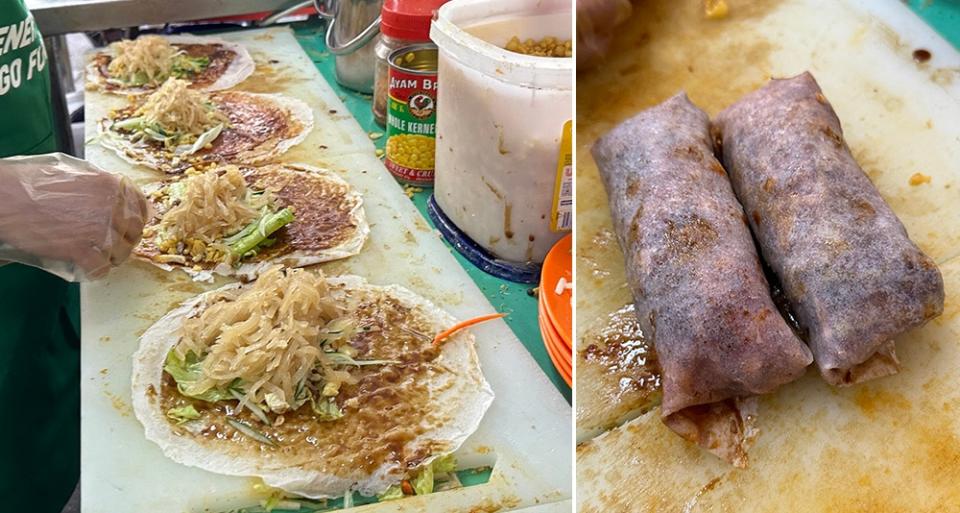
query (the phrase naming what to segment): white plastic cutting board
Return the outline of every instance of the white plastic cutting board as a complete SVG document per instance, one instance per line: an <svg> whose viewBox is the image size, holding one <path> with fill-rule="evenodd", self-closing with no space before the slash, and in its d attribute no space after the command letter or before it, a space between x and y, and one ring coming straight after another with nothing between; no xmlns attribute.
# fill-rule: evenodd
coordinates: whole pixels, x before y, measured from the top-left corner
<svg viewBox="0 0 960 513"><path fill-rule="evenodd" d="M128 262L101 281L82 286L82 512L87 513L126 511L174 513L215 512L258 504L253 479L223 476L177 464L164 457L158 447L146 440L130 406L130 360L142 332L153 322L184 299L224 283L196 284L181 273L166 273L141 262ZM304 53L288 28L274 28L225 34L222 38L245 43L258 64L258 73L236 88L261 92L280 92L299 98L313 107L317 127L307 140L284 156L283 160L333 169L363 194L371 233L361 255L321 266L327 274L353 273L381 285L396 283L414 290L461 319L491 312L493 308L381 164L368 137ZM494 470L488 483L447 492L354 508L358 511L485 511L518 509L550 503L568 511L571 492L570 408L505 323L499 321L476 327L477 348L485 375L497 396L479 428L456 454L462 469L491 464ZM145 182L157 179L152 171L132 167L95 143L87 142L86 158L105 169ZM93 137L95 121L124 100L89 92L86 102L87 138Z"/></svg>
<svg viewBox="0 0 960 513"><path fill-rule="evenodd" d="M903 370L897 375L846 388L829 388L812 366L806 376L761 399L757 425L762 431L750 453L750 468L736 469L677 437L661 423L658 408L577 447L577 506L583 513L639 512L886 512L960 512L960 76L960 55L897 0L728 0L731 16L722 20L704 20L702 0L650 1L638 5L637 18L622 29L615 46L622 52L578 84L578 116L585 121L578 130L578 319L581 338L592 327L587 323L631 301L623 273L623 258L615 244L598 244L612 234L606 198L588 149L594 140L620 120L683 89L712 116L743 94L763 85L770 76L791 76L806 70L813 72L840 118L851 151L904 224L914 241L939 264L945 280L946 302L943 316L896 339ZM915 63L912 54L918 48L928 49L934 57L927 63ZM911 186L910 177L917 172L931 177L929 183Z"/></svg>

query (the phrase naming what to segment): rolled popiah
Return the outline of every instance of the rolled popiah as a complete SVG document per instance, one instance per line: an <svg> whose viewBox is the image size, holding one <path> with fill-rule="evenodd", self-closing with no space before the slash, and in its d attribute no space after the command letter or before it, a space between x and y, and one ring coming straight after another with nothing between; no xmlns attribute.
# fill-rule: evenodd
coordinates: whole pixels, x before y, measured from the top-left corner
<svg viewBox="0 0 960 513"><path fill-rule="evenodd" d="M746 465L746 450L754 434L755 398L799 377L813 360L809 350L792 332L774 304L742 209L735 197L723 167L715 158L708 117L682 93L625 121L598 140L591 150L607 191L614 228L625 257L627 274L641 327L653 341L661 367L663 392L661 419L678 434L738 466Z"/></svg>
<svg viewBox="0 0 960 513"><path fill-rule="evenodd" d="M844 140L839 119L810 72L788 79L774 80L721 112L714 123L724 162L736 194L744 208L764 258L776 274L801 327L808 333L808 342L823 378L833 385L847 385L899 372L899 363L895 354L894 337L939 315L943 311L944 292L942 278L936 264L909 239L906 230L853 157Z"/></svg>

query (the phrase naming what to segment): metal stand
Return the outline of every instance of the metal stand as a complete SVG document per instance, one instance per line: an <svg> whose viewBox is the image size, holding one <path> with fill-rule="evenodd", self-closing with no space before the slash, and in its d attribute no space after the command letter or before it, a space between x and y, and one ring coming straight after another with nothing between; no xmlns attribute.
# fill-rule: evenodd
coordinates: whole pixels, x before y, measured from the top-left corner
<svg viewBox="0 0 960 513"><path fill-rule="evenodd" d="M70 121L70 114L67 109L65 93L74 90L69 58L64 35L59 35L44 38L44 43L49 60L49 70L51 86L51 104L54 117L54 130L58 151L76 156L74 149L72 131Z"/></svg>

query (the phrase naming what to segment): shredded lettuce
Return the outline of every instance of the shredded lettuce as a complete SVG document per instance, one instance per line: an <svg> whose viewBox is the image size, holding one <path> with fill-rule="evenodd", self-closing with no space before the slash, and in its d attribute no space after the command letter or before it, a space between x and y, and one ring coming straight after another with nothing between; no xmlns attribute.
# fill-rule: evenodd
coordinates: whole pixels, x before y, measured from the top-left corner
<svg viewBox="0 0 960 513"><path fill-rule="evenodd" d="M180 359L172 348L168 353L164 367L164 371L171 375L177 383L178 390L182 395L196 399L211 402L234 399L242 402L243 396L242 382L237 379L225 388L213 388L200 393L192 389L202 376L202 361L191 351L187 353L184 359ZM313 392L302 382L298 387L293 404L283 404L291 409L296 409L305 402L309 400L313 411L321 421L332 421L341 418L345 415L333 398L321 397L315 400ZM251 411L258 420L267 425L272 424L260 405L247 402L243 405ZM271 397L268 393L267 401L270 408L279 407L278 397Z"/></svg>
<svg viewBox="0 0 960 513"><path fill-rule="evenodd" d="M402 489L400 485L391 485L386 491L376 497L379 499L377 500L381 502L399 499L403 498L404 496Z"/></svg>
<svg viewBox="0 0 960 513"><path fill-rule="evenodd" d="M414 478L412 482L416 495L425 495L433 492L434 484L434 476L433 465L431 464L422 469Z"/></svg>
<svg viewBox="0 0 960 513"><path fill-rule="evenodd" d="M275 510L289 510L296 511L301 509L302 504L295 500L288 500L285 496L283 490L274 490L267 499L260 501L260 505L263 511L269 513Z"/></svg>
<svg viewBox="0 0 960 513"><path fill-rule="evenodd" d="M240 379L236 380L224 389L218 388L212 388L202 392L198 392L192 389L202 377L202 362L192 351L187 353L185 359L180 359L172 348L168 353L163 370L171 375L177 383L178 390L182 395L209 402L214 402L235 398L231 390L240 390Z"/></svg>
<svg viewBox="0 0 960 513"><path fill-rule="evenodd" d="M146 73L139 71L131 76L128 80L126 85L138 86L136 87L142 86L148 83L149 79ZM120 84L123 84L122 79Z"/></svg>
<svg viewBox="0 0 960 513"><path fill-rule="evenodd" d="M172 408L167 411L167 417L176 421L177 425L181 425L192 420L199 419L201 415L192 404L181 407Z"/></svg>
<svg viewBox="0 0 960 513"><path fill-rule="evenodd" d="M456 468L456 460L452 454L448 454L437 458L428 466L422 469L416 477L412 480L412 484L417 495L422 495L434 492L435 476L454 472Z"/></svg>
<svg viewBox="0 0 960 513"><path fill-rule="evenodd" d="M452 453L436 458L431 464L432 469L435 474L444 474L454 472L457 464L456 459Z"/></svg>
<svg viewBox="0 0 960 513"><path fill-rule="evenodd" d="M209 57L204 56L196 57L180 54L175 60L170 74L178 78L188 78L193 75L199 74L209 66L210 61Z"/></svg>
<svg viewBox="0 0 960 513"><path fill-rule="evenodd" d="M331 421L336 420L344 416L343 412L337 405L333 398L315 400L311 394L309 399L313 410L321 421Z"/></svg>
<svg viewBox="0 0 960 513"><path fill-rule="evenodd" d="M420 469L413 477L410 481L410 483L416 495L424 495L434 492L435 477L445 474L451 473L456 470L456 460L452 453L437 458L430 464ZM397 484L390 487L377 497L379 501L388 501L403 498L404 494L402 485Z"/></svg>
<svg viewBox="0 0 960 513"><path fill-rule="evenodd" d="M147 123L145 117L141 116L137 116L114 122L110 127L115 131L123 132L131 134L130 138L134 143L149 139L162 143L167 148L175 146L177 141L181 139L181 134L170 134L158 125Z"/></svg>
<svg viewBox="0 0 960 513"><path fill-rule="evenodd" d="M168 199L168 201L172 202L181 199L185 191L186 187L186 181L180 180L171 184L167 186L166 192Z"/></svg>
<svg viewBox="0 0 960 513"><path fill-rule="evenodd" d="M283 494L279 492L275 492L265 500L261 502L261 506L267 513L271 512L278 507L283 500Z"/></svg>
<svg viewBox="0 0 960 513"><path fill-rule="evenodd" d="M319 337L319 343L321 346L328 345L336 347L339 342L348 340L357 332L357 320L351 317L340 317L329 322L320 330Z"/></svg>
<svg viewBox="0 0 960 513"><path fill-rule="evenodd" d="M198 136L197 140L190 146L182 145L175 150L176 154L182 157L194 154L204 148L208 143L212 143L220 134L225 126L222 122L214 126L205 132Z"/></svg>

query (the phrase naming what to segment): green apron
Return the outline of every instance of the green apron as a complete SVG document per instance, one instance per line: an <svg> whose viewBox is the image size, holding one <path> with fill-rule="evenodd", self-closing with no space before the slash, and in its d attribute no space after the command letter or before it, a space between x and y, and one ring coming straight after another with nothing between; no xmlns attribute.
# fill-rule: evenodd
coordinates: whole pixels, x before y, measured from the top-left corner
<svg viewBox="0 0 960 513"><path fill-rule="evenodd" d="M58 513L69 497L79 477L79 288L41 270L15 264L0 266L0 425L0 510L18 513ZM41 37L21 0L0 0L0 114L0 157L56 151L50 100L50 79Z"/></svg>

